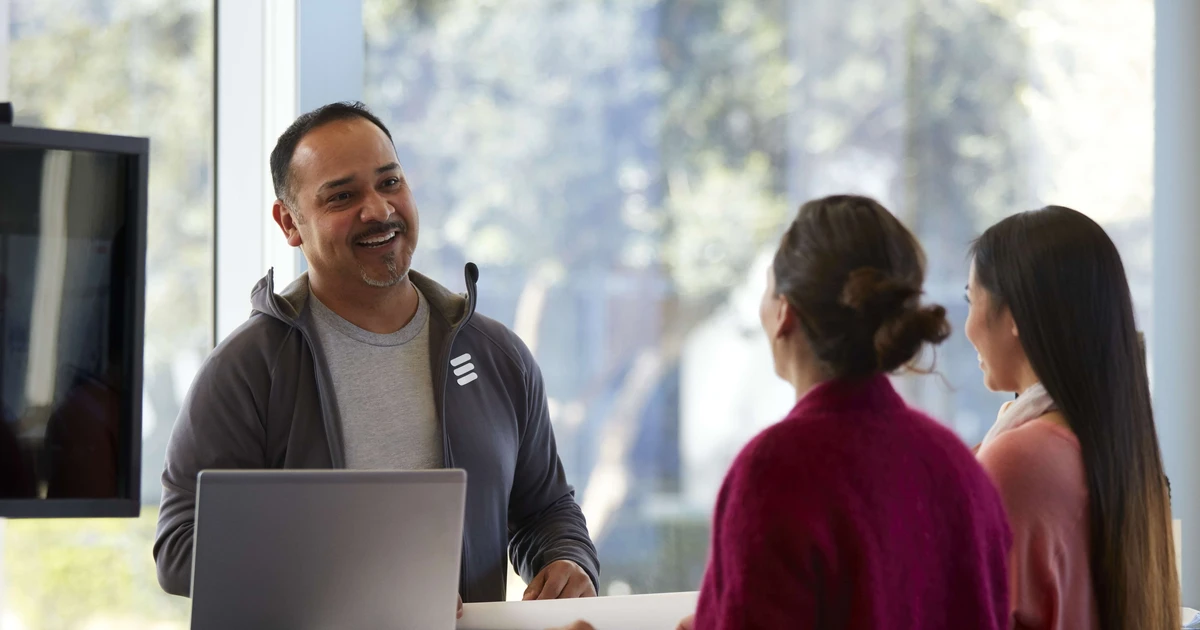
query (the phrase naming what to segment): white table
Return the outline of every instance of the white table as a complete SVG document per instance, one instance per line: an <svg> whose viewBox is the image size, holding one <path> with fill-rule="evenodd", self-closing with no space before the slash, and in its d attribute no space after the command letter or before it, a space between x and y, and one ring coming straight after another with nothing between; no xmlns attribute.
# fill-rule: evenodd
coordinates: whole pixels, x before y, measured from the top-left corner
<svg viewBox="0 0 1200 630"><path fill-rule="evenodd" d="M698 592L604 597L562 600L465 604L463 617L458 621L457 630L543 630L567 625L581 619L589 622L597 630L674 630L679 621L695 610Z"/></svg>

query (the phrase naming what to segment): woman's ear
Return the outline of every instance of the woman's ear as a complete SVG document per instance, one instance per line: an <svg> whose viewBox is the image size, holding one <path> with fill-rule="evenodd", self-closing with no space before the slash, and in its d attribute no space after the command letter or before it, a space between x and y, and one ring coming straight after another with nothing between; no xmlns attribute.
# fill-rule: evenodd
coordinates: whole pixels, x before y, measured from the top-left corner
<svg viewBox="0 0 1200 630"><path fill-rule="evenodd" d="M1019 339L1020 337L1018 328L1013 317L1010 309L1006 306L1004 309L1003 316L1007 319L1005 323L1009 326L1012 336Z"/></svg>
<svg viewBox="0 0 1200 630"><path fill-rule="evenodd" d="M778 299L776 319L778 324L775 337L782 338L789 336L795 329L798 325L797 313L788 300L784 298Z"/></svg>

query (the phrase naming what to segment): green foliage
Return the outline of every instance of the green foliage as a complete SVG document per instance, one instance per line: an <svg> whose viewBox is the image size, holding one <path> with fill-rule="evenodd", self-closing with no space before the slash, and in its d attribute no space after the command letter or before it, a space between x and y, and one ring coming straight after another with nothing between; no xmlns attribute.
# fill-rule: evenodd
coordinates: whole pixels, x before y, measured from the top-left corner
<svg viewBox="0 0 1200 630"><path fill-rule="evenodd" d="M435 236L422 248L446 250L493 267L532 271L549 263L565 268L654 269L666 276L677 299L702 309L727 295L759 252L772 247L793 206L808 197L834 192L864 192L881 197L926 240L937 273L958 274L963 246L980 227L1031 202L1029 113L1020 96L1028 85L1028 47L1014 0L973 3L945 0L814 2L695 0L523 0L516 2L366 0L368 100L396 127L399 148Z"/></svg>
<svg viewBox="0 0 1200 630"><path fill-rule="evenodd" d="M724 291L786 216L781 199L786 59L778 16L783 3L525 0L518 3L442 2L431 20L421 3L402 0L366 0L364 8L368 42L367 97L393 123L402 162L409 156L409 174L423 202L423 218L440 240L422 243L424 249L448 247L484 264L515 269L535 269L549 261L571 268L662 268L688 298ZM770 226L737 235L731 224ZM772 153L760 149L767 139L775 144Z"/></svg>
<svg viewBox="0 0 1200 630"><path fill-rule="evenodd" d="M10 84L18 124L150 137L145 351L147 395L159 430L146 427L146 477L154 483L160 469L165 433L178 410L170 366L182 354L201 354L211 346L212 288L213 40L212 3L206 0L97 2L78 0L13 0L11 4ZM3 525L3 605L32 629L185 628L189 602L166 595L158 588L151 552L157 510L147 509L140 519L11 521Z"/></svg>
<svg viewBox="0 0 1200 630"><path fill-rule="evenodd" d="M148 363L176 355L181 347L202 351L211 345L212 290L213 34L211 1L189 0L185 2L89 3L66 0L17 0L12 9L11 96L20 124L151 137L151 153L148 216L146 351Z"/></svg>
<svg viewBox="0 0 1200 630"><path fill-rule="evenodd" d="M33 630L72 630L97 627L125 628L152 627L163 630L186 627L190 601L165 594L158 586L150 545L153 540L157 516L157 508L145 508L138 519L12 520L2 526L6 592L5 606Z"/></svg>
<svg viewBox="0 0 1200 630"><path fill-rule="evenodd" d="M1150 174L1148 148L1137 143L1132 159L1099 139L1150 140L1147 71L1153 10L1149 0L1019 2L1004 0L362 0L367 43L366 98L388 120L423 212L421 264L440 278L458 277L458 256L553 286L577 270L633 272L666 279L673 322L698 325L740 285L757 254L770 250L796 204L812 196L845 191L876 194L917 231L930 253L931 277L958 292L963 282L962 252L971 235L1003 215L1032 206L1044 190L1097 205L1114 198L1114 215L1146 223ZM161 423L175 415L168 363L181 348L207 348L211 321L212 3L206 0L98 2L83 0L13 0L11 83L20 123L152 137L146 345L148 393ZM154 518L150 510L137 521L16 521L5 524L6 604L34 628L78 628L104 615L115 628L184 620L188 602L160 594L149 554ZM670 524L651 571L640 557L611 563L642 590L691 588L703 562L704 523ZM972 351L958 337L944 348L942 367L960 389L948 411L987 408L962 398L979 394ZM580 390L612 396L622 383L606 382ZM1134 231L1140 260L1148 261L1148 236ZM688 330L669 330L660 342L685 338ZM624 370L604 368L602 378L619 379ZM559 401L589 409L595 399ZM1120 71L1116 89L1102 77Z"/></svg>

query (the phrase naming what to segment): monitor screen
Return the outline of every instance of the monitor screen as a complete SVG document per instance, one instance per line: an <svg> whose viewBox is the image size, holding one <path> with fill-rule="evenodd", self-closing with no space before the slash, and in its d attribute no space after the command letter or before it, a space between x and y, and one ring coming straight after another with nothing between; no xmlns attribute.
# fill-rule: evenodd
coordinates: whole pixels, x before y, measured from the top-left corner
<svg viewBox="0 0 1200 630"><path fill-rule="evenodd" d="M40 138L23 128L21 138L0 136L0 511L2 516L135 516L138 502L144 237L145 152L104 146L104 136L46 131Z"/></svg>

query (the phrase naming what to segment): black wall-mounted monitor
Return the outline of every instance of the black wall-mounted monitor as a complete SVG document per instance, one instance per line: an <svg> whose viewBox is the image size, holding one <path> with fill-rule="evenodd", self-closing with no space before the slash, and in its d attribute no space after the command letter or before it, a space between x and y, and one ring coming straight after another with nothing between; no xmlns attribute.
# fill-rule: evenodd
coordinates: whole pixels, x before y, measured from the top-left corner
<svg viewBox="0 0 1200 630"><path fill-rule="evenodd" d="M19 518L137 516L140 502L141 418L148 156L148 139L0 125L0 483L0 517Z"/></svg>

